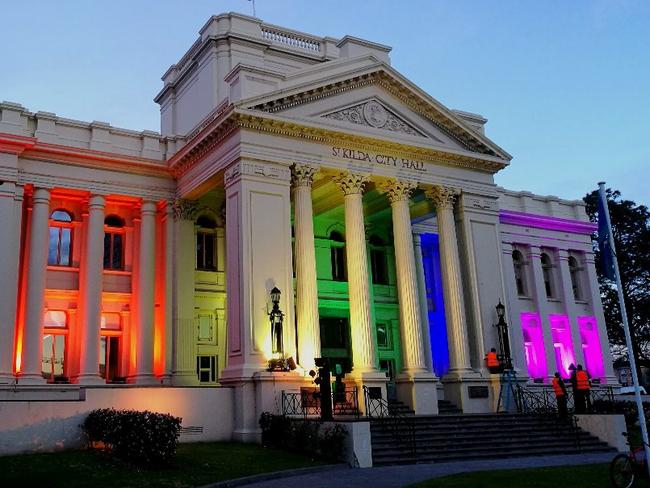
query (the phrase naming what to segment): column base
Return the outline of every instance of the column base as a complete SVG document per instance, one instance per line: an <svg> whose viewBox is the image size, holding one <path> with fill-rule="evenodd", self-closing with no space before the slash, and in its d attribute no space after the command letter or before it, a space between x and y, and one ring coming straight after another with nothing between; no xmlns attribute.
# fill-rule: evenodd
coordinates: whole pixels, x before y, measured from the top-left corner
<svg viewBox="0 0 650 488"><path fill-rule="evenodd" d="M408 405L417 415L438 415L438 401L437 390L438 380L434 374L426 372L414 373L403 372L396 377L397 396L400 401Z"/></svg>
<svg viewBox="0 0 650 488"><path fill-rule="evenodd" d="M0 373L0 385L15 384L16 380L16 376L11 373Z"/></svg>
<svg viewBox="0 0 650 488"><path fill-rule="evenodd" d="M160 381L155 375L151 374L137 374L127 378L127 383L145 386L151 386L156 385L156 386L160 385Z"/></svg>
<svg viewBox="0 0 650 488"><path fill-rule="evenodd" d="M445 392L445 399L453 403L465 413L493 413L495 402L490 378L483 378L478 374L474 372L462 375L457 372L451 372L442 379Z"/></svg>
<svg viewBox="0 0 650 488"><path fill-rule="evenodd" d="M43 385L47 384L46 379L39 374L24 374L16 377L16 384L21 385Z"/></svg>
<svg viewBox="0 0 650 488"><path fill-rule="evenodd" d="M85 385L105 385L106 383L105 379L101 378L100 374L81 374L81 375L71 378L71 382L76 384Z"/></svg>

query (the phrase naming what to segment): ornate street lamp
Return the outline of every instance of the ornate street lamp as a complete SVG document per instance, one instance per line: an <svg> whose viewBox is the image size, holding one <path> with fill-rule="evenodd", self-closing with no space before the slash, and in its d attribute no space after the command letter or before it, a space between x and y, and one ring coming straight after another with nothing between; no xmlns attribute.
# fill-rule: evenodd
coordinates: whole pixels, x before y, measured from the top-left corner
<svg viewBox="0 0 650 488"><path fill-rule="evenodd" d="M498 322L495 326L498 332L500 351L504 366L505 369L512 369L512 363L508 330L508 325L505 321L505 306L499 301L498 305L495 307L498 320Z"/></svg>
<svg viewBox="0 0 650 488"><path fill-rule="evenodd" d="M282 358L284 354L283 337L283 323L284 313L280 310L279 305L281 295L281 291L275 286L270 292L270 296L273 306L269 316L271 328L271 333L272 353Z"/></svg>

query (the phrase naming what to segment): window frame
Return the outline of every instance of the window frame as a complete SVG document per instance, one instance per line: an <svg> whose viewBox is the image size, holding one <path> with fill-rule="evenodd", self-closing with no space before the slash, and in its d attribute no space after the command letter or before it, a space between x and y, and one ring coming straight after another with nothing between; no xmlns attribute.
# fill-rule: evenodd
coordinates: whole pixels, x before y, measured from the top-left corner
<svg viewBox="0 0 650 488"><path fill-rule="evenodd" d="M518 297L528 297L527 277L526 262L522 251L518 249L513 249L511 256L514 270L515 284Z"/></svg>
<svg viewBox="0 0 650 488"><path fill-rule="evenodd" d="M551 257L548 253L544 251L540 253L540 259L542 271L542 275L546 296L549 300L555 298L555 286L553 276L553 263Z"/></svg>
<svg viewBox="0 0 650 488"><path fill-rule="evenodd" d="M213 384L218 383L218 355L214 354L198 354L196 357L196 364L197 380L199 384ZM201 358L208 358L210 359L208 367L201 367ZM208 373L210 379L207 381L202 381L201 377L201 373L205 373L204 372Z"/></svg>
<svg viewBox="0 0 650 488"><path fill-rule="evenodd" d="M582 291L581 274L582 268L579 263L578 259L574 255L569 255L567 259L567 265L569 270L569 274L572 288L574 301L578 302L582 300Z"/></svg>
<svg viewBox="0 0 650 488"><path fill-rule="evenodd" d="M342 282L347 282L347 262L345 238L343 234L336 230L330 232L328 237L330 245L330 269L333 281Z"/></svg>
<svg viewBox="0 0 650 488"><path fill-rule="evenodd" d="M104 220L104 245L103 270L110 271L123 271L125 268L125 240L126 232L124 219L118 215L114 214L110 214ZM113 267L113 259L115 248L115 235L121 235L120 250L120 263L119 267ZM110 225L106 223L111 217L117 217L121 222L121 226ZM109 251L109 258L107 262L106 257L106 240L108 236L110 242L108 247Z"/></svg>
<svg viewBox="0 0 650 488"><path fill-rule="evenodd" d="M371 281L373 285L389 285L388 259L388 255L385 243L380 237L374 235L369 238L368 243L370 257L371 271ZM377 265L381 261L380 269L379 270ZM382 273L378 273L381 269Z"/></svg>
<svg viewBox="0 0 650 488"><path fill-rule="evenodd" d="M217 239L217 231L218 225L216 220L208 215L202 214L195 220L195 268L197 271L210 272L215 272L218 270ZM208 238L211 240L212 252L212 266L207 266L206 261L206 256L208 255L206 242ZM201 224L201 219L210 219L210 227ZM202 256L198 256L201 249ZM198 246L201 242L201 247Z"/></svg>
<svg viewBox="0 0 650 488"><path fill-rule="evenodd" d="M54 267L72 267L73 262L74 226L74 214L64 208L57 208L51 212L48 221L48 256L47 265ZM62 238L64 229L69 229L69 241L67 245L68 249L67 250L68 262L63 265L61 262ZM56 255L55 262L51 262L50 257L52 253L52 230L57 228ZM69 218L69 220L61 220L54 218L54 215L59 212L64 212Z"/></svg>
<svg viewBox="0 0 650 488"><path fill-rule="evenodd" d="M46 379L48 383L56 383L58 378L65 382L69 381L67 373L68 367L69 346L68 342L69 330L69 313L65 310L51 309L53 310L46 310L43 315L43 329L41 337L41 350L44 346L45 335L49 335L54 337L59 336L63 337L62 375L54 375L54 361L51 362L51 369L49 377L44 375L43 366L44 354L41 363L41 375ZM52 312L60 312L64 314L65 318L65 326L61 327L47 327L45 324L47 315ZM53 349L51 359L54 359L55 338L52 344Z"/></svg>

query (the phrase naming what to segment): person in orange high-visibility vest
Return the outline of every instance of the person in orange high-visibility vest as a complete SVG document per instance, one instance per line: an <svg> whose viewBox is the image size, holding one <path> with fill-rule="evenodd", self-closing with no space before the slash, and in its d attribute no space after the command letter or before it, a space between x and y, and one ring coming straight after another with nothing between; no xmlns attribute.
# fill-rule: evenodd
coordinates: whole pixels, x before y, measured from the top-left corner
<svg viewBox="0 0 650 488"><path fill-rule="evenodd" d="M486 354L485 359L486 365L490 372L491 373L500 373L500 363L495 348L492 348L491 351Z"/></svg>
<svg viewBox="0 0 650 488"><path fill-rule="evenodd" d="M567 418L568 414L567 407L567 391L563 381L560 376L559 372L555 372L555 374L552 380L552 384L555 394L559 417L563 419Z"/></svg>
<svg viewBox="0 0 650 488"><path fill-rule="evenodd" d="M587 372L583 370L583 366L579 364L577 367L576 376L576 389L579 393L581 405L581 413L592 411L591 410L590 388L591 388L589 376Z"/></svg>

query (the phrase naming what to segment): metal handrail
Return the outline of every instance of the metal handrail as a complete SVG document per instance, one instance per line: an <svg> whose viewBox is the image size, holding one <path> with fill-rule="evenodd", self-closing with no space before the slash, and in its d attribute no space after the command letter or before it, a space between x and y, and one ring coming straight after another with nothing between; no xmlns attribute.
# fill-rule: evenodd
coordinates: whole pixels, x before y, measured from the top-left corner
<svg viewBox="0 0 650 488"><path fill-rule="evenodd" d="M546 386L528 386L516 385L517 407L519 413L546 414L553 414L557 413L557 400L553 388ZM591 387L590 392L591 403L598 400L614 400L614 389L609 385L604 387ZM566 391L567 407L570 412L575 410L573 390L568 387Z"/></svg>
<svg viewBox="0 0 650 488"><path fill-rule="evenodd" d="M321 402L323 399L319 391L286 392L282 390L282 415L287 416L301 416L305 418L309 416L319 417L321 414ZM332 414L340 416L345 415L353 415L357 418L360 416L357 387L337 393L333 393L330 400L333 404Z"/></svg>
<svg viewBox="0 0 650 488"><path fill-rule="evenodd" d="M415 459L417 456L417 448L414 419L400 413L396 410L389 408L389 402L380 397L376 398L371 397L368 387L364 385L363 388L365 400L366 412L366 416L370 418L381 419L383 424L390 433L398 446L404 446Z"/></svg>

